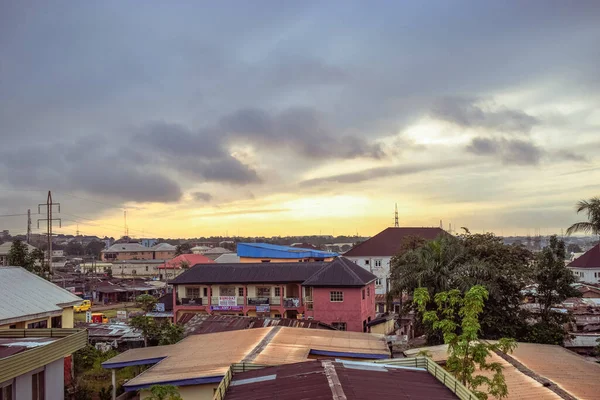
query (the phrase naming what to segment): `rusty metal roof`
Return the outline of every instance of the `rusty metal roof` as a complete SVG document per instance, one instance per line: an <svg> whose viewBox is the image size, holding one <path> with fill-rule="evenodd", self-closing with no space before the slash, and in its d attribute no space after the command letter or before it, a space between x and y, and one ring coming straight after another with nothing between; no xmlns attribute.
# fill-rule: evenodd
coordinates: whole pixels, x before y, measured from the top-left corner
<svg viewBox="0 0 600 400"><path fill-rule="evenodd" d="M326 329L335 330L329 325L313 320L282 319L255 317L247 317L203 314L192 314L194 315L185 322L185 335L213 333L249 329L279 326L314 329Z"/></svg>
<svg viewBox="0 0 600 400"><path fill-rule="evenodd" d="M432 240L439 236L447 233L443 229L435 227L389 227L373 237L355 246L343 255L350 257L391 256L396 255L400 249L403 239L410 236L420 237L427 240Z"/></svg>
<svg viewBox="0 0 600 400"><path fill-rule="evenodd" d="M419 399L448 400L457 398L448 388L424 370L391 366L339 361L316 360L308 362L284 365L236 374L225 397L226 400L256 400L279 399L294 400L298 399L327 400L332 398L354 400Z"/></svg>

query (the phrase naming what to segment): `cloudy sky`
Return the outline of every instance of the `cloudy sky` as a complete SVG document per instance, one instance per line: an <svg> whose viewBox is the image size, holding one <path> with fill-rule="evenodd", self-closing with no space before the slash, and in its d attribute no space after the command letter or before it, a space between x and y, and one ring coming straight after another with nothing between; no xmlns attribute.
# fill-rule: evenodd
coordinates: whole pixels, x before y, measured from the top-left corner
<svg viewBox="0 0 600 400"><path fill-rule="evenodd" d="M0 214L35 212L49 189L62 206L63 233L81 232L117 236L123 232L123 210L127 208L130 233L137 236L352 234L370 235L393 223L394 203L398 203L400 223L405 226L437 226L440 222L508 235L559 232L578 219L573 207L577 199L600 195L600 3L596 1L419 2L283 1L158 2L114 1L93 2L25 1L0 3ZM24 217L2 217L0 228L24 232Z"/></svg>

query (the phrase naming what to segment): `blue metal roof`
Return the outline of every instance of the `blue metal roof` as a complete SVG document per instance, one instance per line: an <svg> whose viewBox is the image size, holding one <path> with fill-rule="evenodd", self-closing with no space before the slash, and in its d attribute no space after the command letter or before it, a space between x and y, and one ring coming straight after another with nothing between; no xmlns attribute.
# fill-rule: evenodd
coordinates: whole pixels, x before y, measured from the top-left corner
<svg viewBox="0 0 600 400"><path fill-rule="evenodd" d="M338 256L337 253L288 246L275 245L264 243L238 243L237 248L237 253L239 257L262 258L294 259L313 258L329 258Z"/></svg>

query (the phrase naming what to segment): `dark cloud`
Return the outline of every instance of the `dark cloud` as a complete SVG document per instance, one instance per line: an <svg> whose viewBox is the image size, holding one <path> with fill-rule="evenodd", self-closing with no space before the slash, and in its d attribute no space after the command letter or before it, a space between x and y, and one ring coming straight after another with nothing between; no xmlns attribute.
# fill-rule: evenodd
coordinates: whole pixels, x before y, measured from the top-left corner
<svg viewBox="0 0 600 400"><path fill-rule="evenodd" d="M332 176L307 180L300 183L304 186L310 186L323 184L340 183L348 184L383 178L393 176L399 176L416 174L422 172L452 168L469 165L465 163L459 163L455 161L448 161L434 164L415 164L372 168L358 172L341 174Z"/></svg>
<svg viewBox="0 0 600 400"><path fill-rule="evenodd" d="M481 128L505 132L522 132L526 133L530 132L532 128L541 122L537 118L522 111L491 105L486 105L480 99L453 97L446 97L436 101L431 111L431 115L435 118L452 123L462 127Z"/></svg>
<svg viewBox="0 0 600 400"><path fill-rule="evenodd" d="M207 202L211 201L213 197L210 193L204 192L195 192L191 193L193 199L197 201L200 201Z"/></svg>
<svg viewBox="0 0 600 400"><path fill-rule="evenodd" d="M588 159L585 155L579 154L569 150L561 150L554 153L553 156L561 160L580 162L586 162L589 160Z"/></svg>
<svg viewBox="0 0 600 400"><path fill-rule="evenodd" d="M517 139L495 139L476 137L471 142L466 148L467 151L474 154L484 156L498 156L503 163L507 165L537 165L545 154L544 150L537 146L531 142Z"/></svg>

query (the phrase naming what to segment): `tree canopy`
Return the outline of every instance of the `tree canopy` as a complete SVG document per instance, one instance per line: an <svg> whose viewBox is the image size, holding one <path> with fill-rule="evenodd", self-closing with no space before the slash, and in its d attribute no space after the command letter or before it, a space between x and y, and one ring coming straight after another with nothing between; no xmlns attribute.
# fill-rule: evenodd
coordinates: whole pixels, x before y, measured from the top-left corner
<svg viewBox="0 0 600 400"><path fill-rule="evenodd" d="M44 261L44 254L40 249L35 249L29 252L27 244L17 239L12 244L7 257L8 264L14 266L20 266L31 272L35 273L37 275L44 277L49 273Z"/></svg>
<svg viewBox="0 0 600 400"><path fill-rule="evenodd" d="M589 234L600 235L600 197L594 197L588 200L581 200L577 203L576 208L577 213L583 213L587 214L587 221L578 222L570 226L566 231L567 235L570 235L577 232L581 232Z"/></svg>

